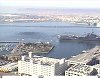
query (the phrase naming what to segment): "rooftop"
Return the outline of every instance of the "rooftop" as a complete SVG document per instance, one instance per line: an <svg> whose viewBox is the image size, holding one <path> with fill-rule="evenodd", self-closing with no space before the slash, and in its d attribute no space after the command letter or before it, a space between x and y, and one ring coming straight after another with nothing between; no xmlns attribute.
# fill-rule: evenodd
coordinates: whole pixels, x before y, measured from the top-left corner
<svg viewBox="0 0 100 78"><path fill-rule="evenodd" d="M57 59L45 57L39 56L41 57L37 56L34 55L32 58L27 57L26 56L24 61L29 62L30 62L30 59L33 63L34 64L39 64L47 66L55 65L53 64L60 63L61 65L61 62L64 62L64 59Z"/></svg>
<svg viewBox="0 0 100 78"><path fill-rule="evenodd" d="M100 68L100 64L95 64L97 65L93 65L93 67Z"/></svg>
<svg viewBox="0 0 100 78"><path fill-rule="evenodd" d="M80 73L81 74L86 75L90 74L93 69L91 69L91 67L87 65L83 64L78 64L74 65L67 70L67 71L72 72Z"/></svg>

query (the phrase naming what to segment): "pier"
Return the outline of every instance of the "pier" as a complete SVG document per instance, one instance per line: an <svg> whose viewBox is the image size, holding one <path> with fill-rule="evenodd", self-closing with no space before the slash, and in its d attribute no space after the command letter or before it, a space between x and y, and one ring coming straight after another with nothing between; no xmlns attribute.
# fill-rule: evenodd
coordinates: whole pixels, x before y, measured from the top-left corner
<svg viewBox="0 0 100 78"><path fill-rule="evenodd" d="M0 41L0 43L20 43L17 41Z"/></svg>
<svg viewBox="0 0 100 78"><path fill-rule="evenodd" d="M82 53L72 57L68 59L69 63L71 64L75 64L80 63L87 64L94 59L99 56L100 56L100 46L97 46L92 49L88 50L87 51L83 53L82 51Z"/></svg>
<svg viewBox="0 0 100 78"><path fill-rule="evenodd" d="M14 48L8 56L9 61L10 60L17 61L20 59L21 59L21 55L26 55L30 52L38 54L36 53L49 53L54 47L55 46L48 42L36 42L34 43L20 43L15 46L17 47L14 47Z"/></svg>

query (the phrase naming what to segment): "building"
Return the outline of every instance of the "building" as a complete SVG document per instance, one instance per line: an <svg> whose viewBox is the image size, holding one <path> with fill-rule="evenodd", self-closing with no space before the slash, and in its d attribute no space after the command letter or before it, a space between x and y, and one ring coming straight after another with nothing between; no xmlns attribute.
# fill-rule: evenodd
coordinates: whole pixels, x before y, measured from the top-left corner
<svg viewBox="0 0 100 78"><path fill-rule="evenodd" d="M87 76L95 74L94 73L94 72L93 68L88 65L83 64L79 63L80 64L76 64L70 67L69 69L65 71L65 76Z"/></svg>
<svg viewBox="0 0 100 78"><path fill-rule="evenodd" d="M92 66L95 70L96 69L98 75L100 75L100 64L97 64Z"/></svg>
<svg viewBox="0 0 100 78"><path fill-rule="evenodd" d="M40 75L45 76L50 76L63 75L65 71L65 70L67 67L67 62L65 62L65 59L57 59L45 57L39 56L33 56L32 58L32 54L30 51L29 56L30 57L22 56L22 58L19 62L18 60L18 72L21 76L22 74L25 75L23 74L28 75L33 75L31 76L35 75L39 75L38 76Z"/></svg>
<svg viewBox="0 0 100 78"><path fill-rule="evenodd" d="M18 63L16 62L12 62L14 63L9 63L5 65L1 66L0 67L0 71L3 72L9 72L14 71L18 69Z"/></svg>

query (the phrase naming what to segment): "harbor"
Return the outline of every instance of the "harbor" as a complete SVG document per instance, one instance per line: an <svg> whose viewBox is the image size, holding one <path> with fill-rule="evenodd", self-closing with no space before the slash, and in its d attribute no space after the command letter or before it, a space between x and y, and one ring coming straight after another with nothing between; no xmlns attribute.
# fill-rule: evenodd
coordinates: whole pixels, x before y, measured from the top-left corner
<svg viewBox="0 0 100 78"><path fill-rule="evenodd" d="M92 78L93 77L91 76L100 78L100 5L100 1L98 0L68 0L36 0L1 0L0 3L0 78L8 76L18 76L22 76L28 78L25 76L31 77L31 76L35 78L37 75L37 78L47 78L62 77L66 78L70 76L75 77L73 76L84 77L88 77Z"/></svg>
<svg viewBox="0 0 100 78"><path fill-rule="evenodd" d="M82 35L84 32L89 33L91 32L92 28L88 28L82 27L78 28L67 27L69 28L60 27L56 28L58 27L52 28L54 27L49 28L51 27L33 27L31 25L31 29L30 27L21 27L23 26L16 27L18 26L12 27L14 26L9 27L3 26L0 30L1 33L5 33L5 32L2 31L2 29L5 29L6 33L3 37L0 37L1 42L0 44L4 44L5 48L6 50L6 48L5 44L9 45L12 44L10 45L16 44L13 46L13 50L10 51L5 53L4 51L2 52L0 52L1 54L0 59L1 57L1 64L0 62L1 68L1 73L5 75L6 74L10 75L8 74L18 75L18 71L10 70L13 69L13 63L18 61L21 60L21 56L25 55L26 56L27 56L28 52L33 52L33 56L34 55L38 53L40 56L40 57L36 56L35 58L40 58L41 56L44 58L45 56L49 58L49 57L53 59L56 58L60 58L58 59L65 58L66 58L66 62L68 62L69 66L67 64L66 72L66 76L67 74L67 69L68 67L70 71L72 69L70 68L76 67L75 70L79 70L84 71L80 69L82 68L78 68L78 67L82 67L85 71L84 67L85 68L86 66L89 67L91 70L91 66L94 66L96 64L100 64L95 62L98 61L99 55L99 51L96 52L97 48L95 50L91 49L94 48L96 46L100 46L100 43L98 41L92 42L94 41L80 42L73 42L71 41L61 42L57 39L57 35L59 34L68 33L73 33ZM99 27L98 29L94 28L94 31L95 33L93 34L99 35L100 33L99 34ZM45 42L51 45L50 47L49 45L47 46L42 44L45 44ZM7 30L10 30L14 32L15 33L11 33L10 31ZM43 53L45 55L43 56L42 55ZM43 41L43 43L40 42ZM30 62L27 63L30 64ZM95 63L95 64L93 63L94 61ZM42 65L47 65L45 64L44 64ZM96 31L98 31L98 32L95 32ZM91 51L93 50L94 52ZM72 65L73 67L70 66ZM34 49L33 47L34 45ZM28 58L24 58L26 59ZM89 66L87 66L88 64ZM27 67L26 65L25 67ZM86 75L88 75L87 73ZM17 31L14 31L15 30ZM25 31L26 30L28 31ZM31 43L32 42L34 43ZM37 44L39 45L36 45ZM10 66L12 67L9 67Z"/></svg>
<svg viewBox="0 0 100 78"><path fill-rule="evenodd" d="M37 27L40 26L37 24L35 25L31 23L30 23L26 25L34 26L32 27L24 27L26 26L25 22L24 24L19 23L21 24L14 24L11 26L10 24L9 26L5 25L0 25L0 32L2 36L1 38L0 36L0 41L3 42L9 41L14 42L12 41L16 42L15 41L18 42L39 42L37 41L49 42L53 43L55 46L55 48L46 56L50 57L59 58L67 57L69 58L71 56L79 54L82 50L85 50L90 49L97 45L99 46L100 44L100 42L88 42L90 41L84 42L73 42L69 41L65 42L59 42L58 38L57 40L57 35L60 34L73 33L71 34L83 35L85 31L87 33L93 32L92 31L92 29L93 29L95 34L98 35L100 34L100 28L84 28L86 27L82 28L84 27L81 28L81 27L74 28L76 27L72 28L72 27L68 24L65 24L65 22L60 24L61 25L60 29L59 27L53 28L50 26L51 27L47 27L46 26L47 25L51 25L51 23L47 22L45 23L39 23L42 25L40 25L41 27ZM0 52L0 54L8 54L11 52ZM55 26L56 26L58 22L57 23L53 23L52 21L52 26ZM65 25L67 26L65 27L67 28L65 28L61 26L65 26ZM43 27L41 26L45 26L46 27ZM4 32L5 30L7 32ZM67 27L68 26L69 26L71 27ZM3 29L4 31L2 31ZM11 44L13 44L12 42ZM14 43L16 44L18 43ZM9 31L10 30L12 31ZM3 35L4 34L6 35ZM25 40L22 40L23 39ZM70 47L71 46L73 47Z"/></svg>
<svg viewBox="0 0 100 78"><path fill-rule="evenodd" d="M30 74L29 72L27 75L26 68L28 69L27 66L25 66L26 65L30 66L31 63L34 67L34 68L38 66L41 66L41 68L45 66L48 66L48 68L54 69L56 68L51 68L50 65L51 67L54 63L55 66L59 64L60 65L62 66L63 72L62 70L62 75L64 75L63 73L65 72L65 76L70 76L75 75L80 76L87 75L85 76L93 75L97 75L99 73L98 70L99 68L98 67L100 64L98 63L93 64L91 63L97 60L97 59L100 60L99 58L100 56L100 46L97 46L93 48L88 50L83 50L82 53L75 56L73 56L70 58L69 59L67 58L58 59L46 57L34 55L31 54L35 54L33 52L29 52L27 56L25 55L21 55L21 59L20 59L17 61L7 62L7 59L4 65L2 62L2 65L0 67L0 73L7 74L7 72L9 76L9 74L16 75L25 75L29 76ZM24 71L23 67L23 65L25 69L25 71ZM19 72L22 71L25 73L23 73ZM38 71L38 70L34 70L36 71L34 71L32 72ZM20 69L17 67L21 67ZM45 68L41 69L41 70L45 70L43 69ZM49 72L48 70L46 73ZM21 66L22 64L22 68ZM39 72L40 70L39 68L39 70ZM35 74L37 74L36 72ZM31 75L33 75L32 73ZM23 70L20 70L21 69Z"/></svg>
<svg viewBox="0 0 100 78"><path fill-rule="evenodd" d="M54 44L53 46L50 42L38 42L33 43L31 42L32 43L28 42L24 43L26 42L22 43L23 42L16 44L16 46L12 49L11 53L7 55L1 56L2 59L12 61L19 61L17 60L21 59L21 55L26 55L30 52L34 53L35 54L44 53L48 53L54 48Z"/></svg>
<svg viewBox="0 0 100 78"><path fill-rule="evenodd" d="M11 51L14 47L16 44L14 43L8 43L4 42L6 43L0 43L0 52L9 51Z"/></svg>

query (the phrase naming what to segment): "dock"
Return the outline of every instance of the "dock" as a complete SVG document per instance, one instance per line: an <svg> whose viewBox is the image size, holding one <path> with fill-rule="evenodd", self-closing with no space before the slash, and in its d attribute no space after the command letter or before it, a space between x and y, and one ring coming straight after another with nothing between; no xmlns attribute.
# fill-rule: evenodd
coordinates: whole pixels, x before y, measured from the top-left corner
<svg viewBox="0 0 100 78"><path fill-rule="evenodd" d="M87 64L95 58L99 56L100 56L100 46L97 46L92 49L88 50L85 52L72 57L67 60L71 63L69 64L82 63Z"/></svg>
<svg viewBox="0 0 100 78"><path fill-rule="evenodd" d="M20 43L17 41L0 41L0 43Z"/></svg>
<svg viewBox="0 0 100 78"><path fill-rule="evenodd" d="M16 61L20 59L21 59L21 55L26 55L30 52L34 53L34 54L38 53L36 54L44 53L48 53L54 48L54 44L53 46L52 44L48 42L43 42L45 43L41 42L36 42L34 43L20 43L16 45L16 46L11 52L8 56L8 59L11 60L16 60Z"/></svg>

